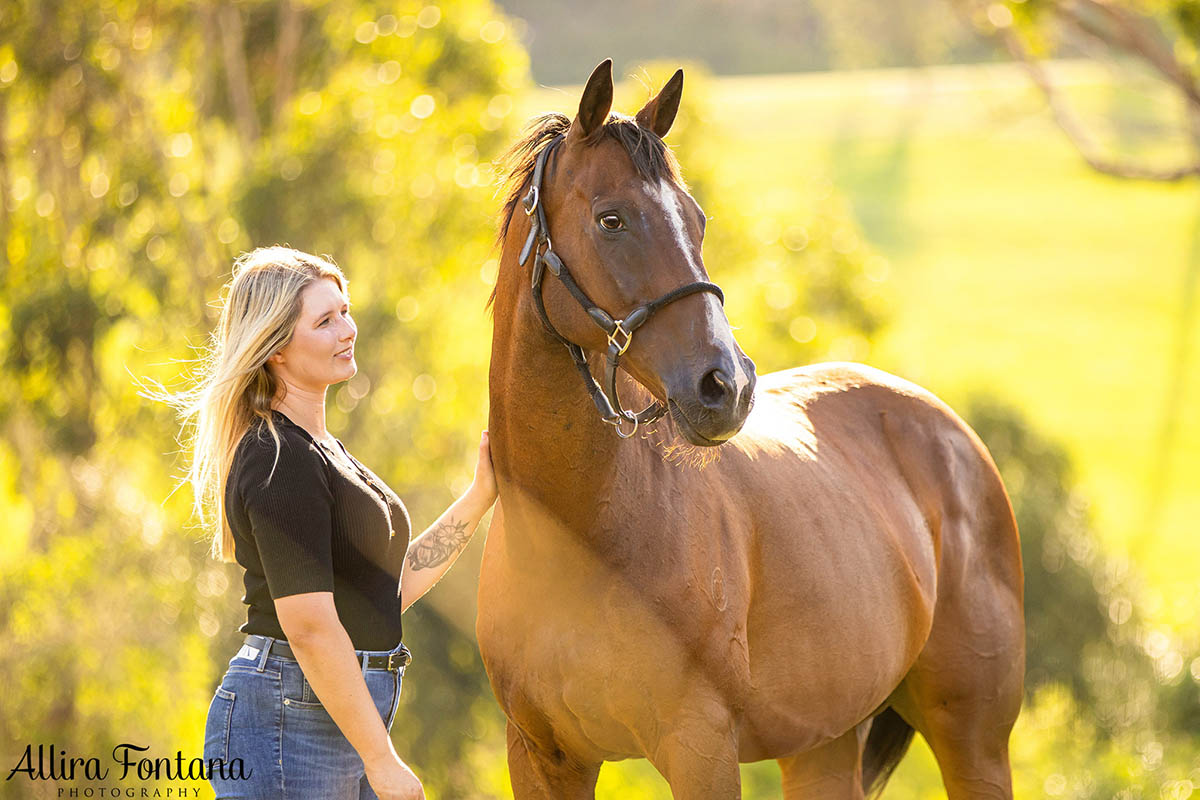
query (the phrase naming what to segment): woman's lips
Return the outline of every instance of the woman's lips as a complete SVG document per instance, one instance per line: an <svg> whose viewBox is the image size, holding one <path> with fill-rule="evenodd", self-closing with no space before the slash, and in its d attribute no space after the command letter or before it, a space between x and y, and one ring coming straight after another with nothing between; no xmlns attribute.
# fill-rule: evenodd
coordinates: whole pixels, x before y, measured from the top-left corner
<svg viewBox="0 0 1200 800"><path fill-rule="evenodd" d="M335 354L335 358L349 360L353 358L353 349L352 347L341 353Z"/></svg>

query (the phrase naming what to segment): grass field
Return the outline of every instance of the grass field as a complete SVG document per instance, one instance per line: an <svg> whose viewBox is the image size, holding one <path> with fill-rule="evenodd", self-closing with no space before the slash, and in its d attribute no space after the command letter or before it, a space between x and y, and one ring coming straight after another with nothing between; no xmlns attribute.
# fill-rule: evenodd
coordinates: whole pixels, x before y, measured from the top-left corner
<svg viewBox="0 0 1200 800"><path fill-rule="evenodd" d="M1121 181L1092 173L1061 135L1019 68L988 66L712 79L707 91L719 114L706 135L724 147L715 189L742 197L766 214L792 214L830 183L848 200L869 243L890 263L886 290L892 317L866 361L920 383L959 408L972 392L985 391L1019 406L1040 431L1065 445L1073 458L1079 488L1091 505L1096 530L1110 555L1128 557L1147 579L1143 608L1151 622L1184 638L1197 636L1200 493L1200 422L1194 312L1200 263L1200 183L1173 185ZM1154 146L1155 120L1171 115L1169 101L1116 86L1104 69L1082 64L1061 64L1055 71L1086 114L1119 109L1127 123L1104 132L1104 140L1165 164L1180 150L1178 141ZM942 797L932 759L919 741L898 774L890 797ZM531 92L516 108L522 115L552 108L573 115L578 87ZM658 796L627 793L652 770L643 762L603 772L600 796ZM771 796L771 772L759 766L746 771L747 797L756 784ZM1041 775L1018 780L1029 793L1042 794ZM789 365L759 363L761 373ZM722 265L708 265L718 283ZM1026 713L1020 726L1037 726Z"/></svg>

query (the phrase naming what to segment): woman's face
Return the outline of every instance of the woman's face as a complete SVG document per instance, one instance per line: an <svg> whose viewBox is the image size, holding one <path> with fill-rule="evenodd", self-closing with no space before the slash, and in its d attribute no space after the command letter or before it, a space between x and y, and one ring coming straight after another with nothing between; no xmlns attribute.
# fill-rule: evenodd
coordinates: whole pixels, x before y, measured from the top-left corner
<svg viewBox="0 0 1200 800"><path fill-rule="evenodd" d="M291 339L285 347L270 357L268 362L277 375L287 384L309 391L323 391L328 386L347 380L356 374L357 368L354 358L354 346L357 330L349 312L349 301L333 279L319 279L306 286L301 294L301 311Z"/></svg>

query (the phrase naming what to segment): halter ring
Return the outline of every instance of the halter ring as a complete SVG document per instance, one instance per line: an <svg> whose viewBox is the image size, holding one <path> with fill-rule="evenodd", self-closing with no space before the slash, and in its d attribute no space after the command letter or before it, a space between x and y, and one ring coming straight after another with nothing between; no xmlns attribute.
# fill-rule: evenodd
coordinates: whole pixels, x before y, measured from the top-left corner
<svg viewBox="0 0 1200 800"><path fill-rule="evenodd" d="M615 431L620 438L627 439L633 436L636 432L639 425L639 421L636 415L626 412L614 420L604 420L614 426ZM632 421L634 426L628 434L622 433L620 426L623 421Z"/></svg>

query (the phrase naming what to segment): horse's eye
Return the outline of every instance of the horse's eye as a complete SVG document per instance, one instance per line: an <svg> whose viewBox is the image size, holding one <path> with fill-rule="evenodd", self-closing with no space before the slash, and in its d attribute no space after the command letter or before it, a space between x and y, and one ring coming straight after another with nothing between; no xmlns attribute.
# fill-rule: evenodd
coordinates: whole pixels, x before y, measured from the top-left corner
<svg viewBox="0 0 1200 800"><path fill-rule="evenodd" d="M623 226L621 218L616 213L605 213L600 218L600 224L605 230L611 232L620 230Z"/></svg>

